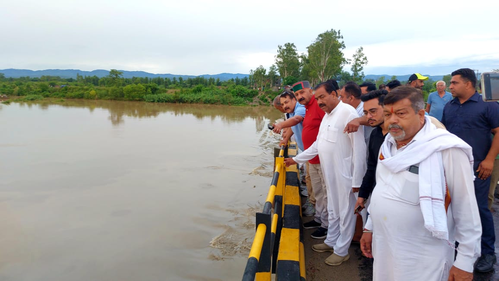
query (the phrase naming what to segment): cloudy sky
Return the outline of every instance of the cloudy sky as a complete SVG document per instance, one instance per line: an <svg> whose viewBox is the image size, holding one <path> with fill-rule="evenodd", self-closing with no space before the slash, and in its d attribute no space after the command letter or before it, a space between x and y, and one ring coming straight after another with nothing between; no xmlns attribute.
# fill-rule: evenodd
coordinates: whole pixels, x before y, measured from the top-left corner
<svg viewBox="0 0 499 281"><path fill-rule="evenodd" d="M250 1L202 0L84 0L17 0L3 1L0 11L0 69L10 68L40 70L45 69L78 69L90 71L96 69L140 70L155 73L189 74L247 73L260 65L267 68L274 63L277 46L290 42L295 44L300 54L316 39L317 35L330 29L340 30L344 37L346 57L351 57L358 46L362 46L369 61L365 74L406 74L417 72L434 75L447 74L460 67L469 67L483 72L499 68L499 22L497 16L499 0L467 1L426 0L412 1L294 1L254 0Z"/></svg>

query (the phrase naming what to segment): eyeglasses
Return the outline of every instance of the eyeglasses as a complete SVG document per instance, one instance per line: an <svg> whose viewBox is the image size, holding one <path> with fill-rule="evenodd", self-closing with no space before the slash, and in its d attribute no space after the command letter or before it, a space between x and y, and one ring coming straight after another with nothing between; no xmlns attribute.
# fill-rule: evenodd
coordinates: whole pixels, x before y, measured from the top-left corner
<svg viewBox="0 0 499 281"><path fill-rule="evenodd" d="M369 110L364 112L364 115L366 115L370 114L374 116L377 112L378 110L378 108L373 108Z"/></svg>

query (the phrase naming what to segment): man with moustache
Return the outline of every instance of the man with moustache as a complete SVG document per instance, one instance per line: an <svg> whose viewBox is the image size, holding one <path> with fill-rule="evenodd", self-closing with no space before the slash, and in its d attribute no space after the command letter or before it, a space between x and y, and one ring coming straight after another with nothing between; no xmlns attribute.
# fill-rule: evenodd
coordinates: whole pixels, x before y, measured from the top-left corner
<svg viewBox="0 0 499 281"><path fill-rule="evenodd" d="M298 163L303 163L319 155L322 170L327 190L328 226L328 232L324 243L313 245L312 249L317 252L334 252L325 260L325 264L337 266L349 259L348 251L355 229L356 217L354 213L354 206L356 201L353 189L359 188L365 171L366 161L366 148L362 127L356 133L344 134L343 129L348 122L358 116L354 108L341 102L338 98L338 83L334 80L329 80L318 85L315 89L315 97L320 107L326 113L321 123L316 141L304 152L293 158L286 158L285 162L287 166Z"/></svg>
<svg viewBox="0 0 499 281"><path fill-rule="evenodd" d="M288 115L284 110L281 103L280 102L280 95L277 95L274 100L273 103L274 108L278 110L284 114L284 120L286 120L288 119ZM292 128L284 128L282 134L282 138L281 142L283 142L287 143L291 138L293 134L293 131L290 129Z"/></svg>
<svg viewBox="0 0 499 281"><path fill-rule="evenodd" d="M376 181L375 180L376 169L378 161L379 150L388 132L388 129L384 122L383 109L383 105L384 97L389 93L385 90L376 90L362 96L361 98L363 102L364 110L364 114L368 120L369 125L374 128L371 133L368 148L368 153L367 170L364 176L360 189L355 209L359 206L363 209L367 200L374 189Z"/></svg>
<svg viewBox="0 0 499 281"><path fill-rule="evenodd" d="M407 84L408 85L417 89L422 90L424 83L425 80L428 80L428 77L424 76L419 73L413 73L409 78Z"/></svg>
<svg viewBox="0 0 499 281"><path fill-rule="evenodd" d="M451 73L451 80L449 88L454 99L447 103L444 108L442 122L447 128L447 130L461 138L473 148L475 178L474 183L474 189L479 210L482 227L481 248L481 255L475 265L475 269L480 272L488 272L494 269L493 265L496 263L495 248L495 239L494 224L492 214L488 206L488 195L490 187L490 176L493 169L495 159L499 152L499 104L495 102L484 102L475 89L477 80L474 71L468 68L462 68ZM490 134L494 135L493 140Z"/></svg>
<svg viewBox="0 0 499 281"><path fill-rule="evenodd" d="M473 280L473 264L479 254L481 229L473 185L473 157L471 147L459 138L445 130L437 129L425 115L423 94L418 89L408 86L401 86L390 92L384 99L384 121L388 126L389 133L381 147L376 170L376 186L372 194L369 209L370 214L361 241L361 251L368 257L374 257L373 274L373 281L426 280ZM459 241L456 258L454 260L454 240Z"/></svg>
<svg viewBox="0 0 499 281"><path fill-rule="evenodd" d="M304 106L297 102L295 95L292 92L284 91L280 96L280 102L284 111L288 115L288 119L282 122L275 124L273 131L278 134L284 129L290 127L295 136L298 147L302 152L304 149L302 139L303 122L305 115L306 111ZM290 138L281 140L281 144L286 144L289 139Z"/></svg>
<svg viewBox="0 0 499 281"><path fill-rule="evenodd" d="M317 156L306 162L308 178L307 187L311 203L315 204L315 213L314 220L304 223L303 226L306 229L318 228L310 236L315 239L321 239L326 238L328 223L327 202L326 189L321 168L319 156ZM317 138L320 125L325 113L318 105L308 81L300 81L291 86L299 103L305 106L306 110L306 114L303 123L302 140L305 149L309 148Z"/></svg>
<svg viewBox="0 0 499 281"><path fill-rule="evenodd" d="M297 102L295 95L288 89L283 92L279 97L280 104L287 117L285 121L272 125L274 126L273 133L280 133L282 129L282 137L280 145L287 145L288 142L293 135L300 152L304 150L302 139L303 122L305 115L305 107ZM303 206L303 216L310 216L314 215L315 211L313 206L310 202L310 198L307 198L306 202ZM306 176L303 171L303 167L300 167L301 181L302 182L306 181ZM309 196L307 189L300 187L300 191L303 196Z"/></svg>

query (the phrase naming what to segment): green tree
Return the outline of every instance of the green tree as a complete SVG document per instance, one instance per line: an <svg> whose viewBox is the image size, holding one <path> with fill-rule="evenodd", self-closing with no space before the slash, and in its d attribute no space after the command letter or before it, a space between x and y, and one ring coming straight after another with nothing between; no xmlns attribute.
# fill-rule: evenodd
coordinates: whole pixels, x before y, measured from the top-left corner
<svg viewBox="0 0 499 281"><path fill-rule="evenodd" d="M264 84L265 86L266 74L266 69L261 65L254 71L253 76L255 83L260 89L261 90L263 90Z"/></svg>
<svg viewBox="0 0 499 281"><path fill-rule="evenodd" d="M298 53L296 47L294 43L287 43L283 46L279 45L278 47L277 54L275 57L275 64L282 79L284 79L289 76L293 76L297 77L299 76L300 62Z"/></svg>
<svg viewBox="0 0 499 281"><path fill-rule="evenodd" d="M364 67L368 63L368 59L367 58L363 52L363 47L359 47L353 56L352 61L352 65L351 69L352 73L352 77L353 81L360 84L361 83L365 76L363 71Z"/></svg>
<svg viewBox="0 0 499 281"><path fill-rule="evenodd" d="M272 65L269 69L268 74L268 78L270 86L271 87L275 87L278 81L279 75L278 77L277 69L276 65Z"/></svg>
<svg viewBox="0 0 499 281"><path fill-rule="evenodd" d="M444 75L442 80L445 82L447 87L450 85L450 81L452 77L451 77L450 73L449 75Z"/></svg>
<svg viewBox="0 0 499 281"><path fill-rule="evenodd" d="M307 54L302 54L300 57L302 67L301 70L301 80L307 80L313 85L317 84L319 81L316 73L312 68L309 60ZM287 85L289 84L284 83Z"/></svg>
<svg viewBox="0 0 499 281"><path fill-rule="evenodd" d="M297 78L293 76L289 76L285 78L283 82L285 86L286 85L291 85L299 81L298 78Z"/></svg>
<svg viewBox="0 0 499 281"><path fill-rule="evenodd" d="M353 81L352 75L347 71L342 71L339 76L337 80L340 85L343 85L347 83L348 82Z"/></svg>
<svg viewBox="0 0 499 281"><path fill-rule="evenodd" d="M111 69L108 76L107 75L108 81L108 85L111 86L121 86L122 83L123 73L122 71L119 71L115 69Z"/></svg>
<svg viewBox="0 0 499 281"><path fill-rule="evenodd" d="M308 51L308 57L311 70L315 72L319 81L325 81L340 74L342 70L342 66L347 63L347 62L342 51L345 47L341 33L332 29L330 30L318 35L316 39L311 45L307 47Z"/></svg>
<svg viewBox="0 0 499 281"><path fill-rule="evenodd" d="M384 76L379 77L376 81L376 85L379 87L381 84L385 84L389 81L384 80L387 78Z"/></svg>
<svg viewBox="0 0 499 281"><path fill-rule="evenodd" d="M255 89L257 87L255 83L254 76L254 70L251 69L249 73L248 80L249 80L249 84L252 89Z"/></svg>

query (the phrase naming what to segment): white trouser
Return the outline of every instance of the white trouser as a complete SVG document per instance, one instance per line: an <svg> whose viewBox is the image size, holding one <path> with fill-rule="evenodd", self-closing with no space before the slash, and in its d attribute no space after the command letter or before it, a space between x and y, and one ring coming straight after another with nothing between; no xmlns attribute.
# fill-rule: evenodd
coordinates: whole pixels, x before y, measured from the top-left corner
<svg viewBox="0 0 499 281"><path fill-rule="evenodd" d="M354 208L356 201L355 196L350 187L350 191L340 190L346 188L343 186L330 188L328 190L327 202L328 216L328 231L326 239L324 243L333 248L336 255L343 257L347 255L355 230L356 220L356 216L354 213Z"/></svg>

